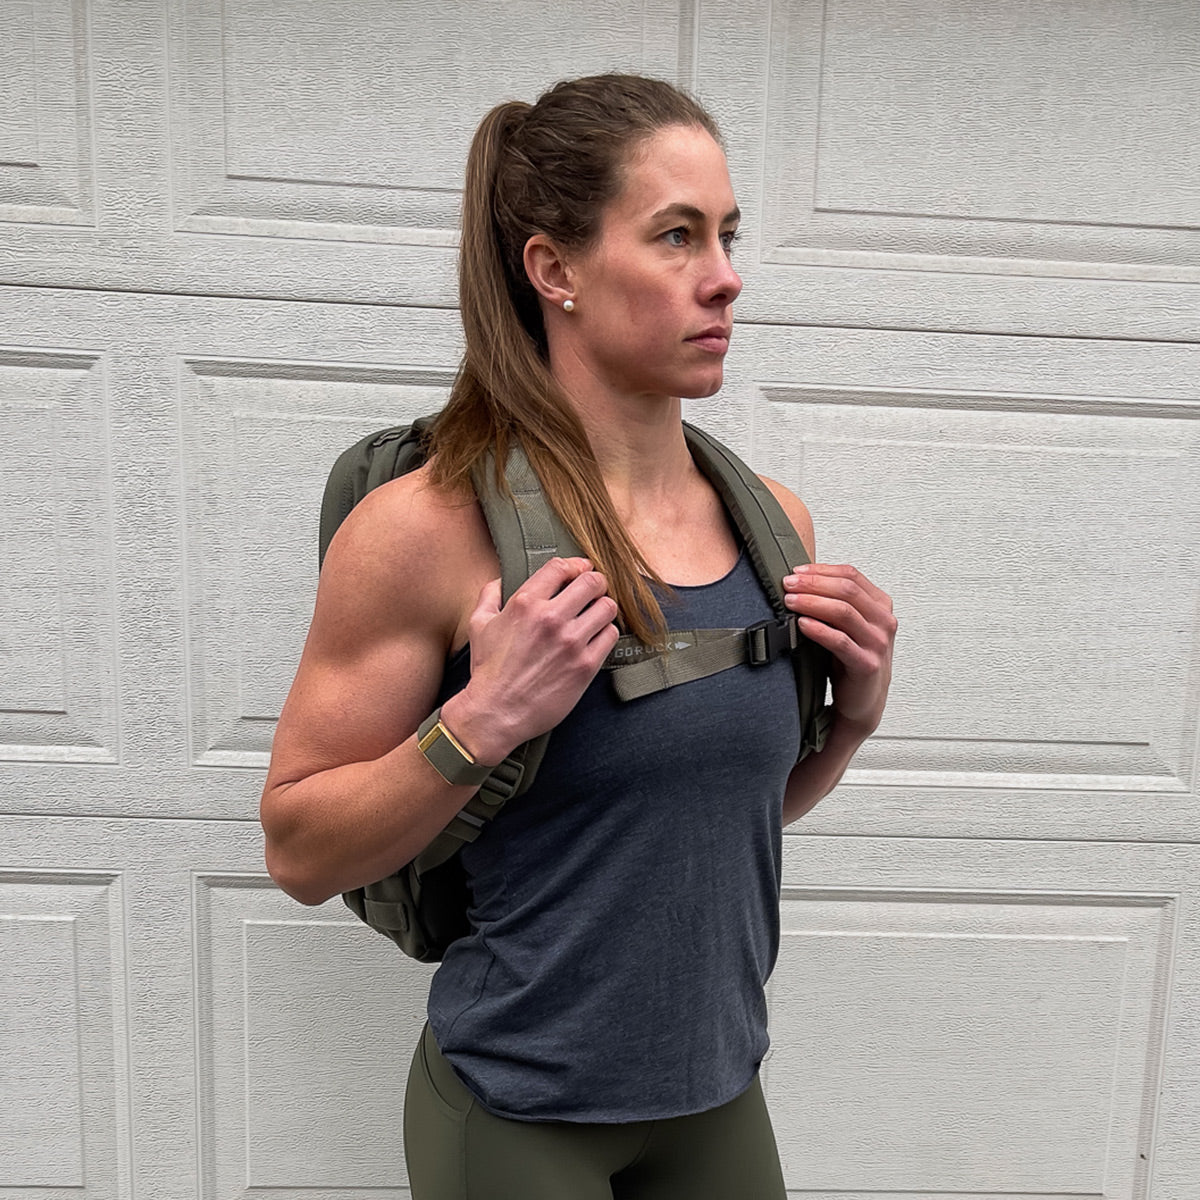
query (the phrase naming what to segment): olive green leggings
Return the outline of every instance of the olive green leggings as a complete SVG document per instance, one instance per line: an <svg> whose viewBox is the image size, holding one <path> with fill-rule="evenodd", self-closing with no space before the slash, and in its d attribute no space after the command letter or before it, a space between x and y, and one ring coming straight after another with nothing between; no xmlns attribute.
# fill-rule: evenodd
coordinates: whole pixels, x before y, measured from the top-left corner
<svg viewBox="0 0 1200 1200"><path fill-rule="evenodd" d="M784 1200L785 1192L776 1145L758 1079L737 1098L713 1110L676 1118L621 1124L581 1124L562 1122L524 1122L498 1117L480 1106L440 1053L427 1025L415 1052L407 1086L404 1113L405 1150L413 1200Z"/></svg>

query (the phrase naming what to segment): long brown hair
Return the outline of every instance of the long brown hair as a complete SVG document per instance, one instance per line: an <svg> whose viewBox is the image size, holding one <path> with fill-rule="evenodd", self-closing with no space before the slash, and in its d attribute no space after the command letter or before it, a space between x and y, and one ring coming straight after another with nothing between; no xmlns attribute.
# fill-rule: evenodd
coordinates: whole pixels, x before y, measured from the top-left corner
<svg viewBox="0 0 1200 1200"><path fill-rule="evenodd" d="M500 104L483 118L473 140L466 168L459 264L459 293L466 348L450 397L430 436L433 482L452 488L463 486L491 448L498 464L505 462L511 438L519 440L556 512L595 567L605 575L626 627L647 643L665 628L662 611L646 580L660 583L618 518L583 426L549 370L546 335L536 292L526 275L523 257L526 241L541 232L568 249L586 249L598 235L603 208L620 192L623 167L636 144L664 128L681 125L703 128L720 142L716 123L696 101L666 82L632 75L604 75L557 83L532 105L516 101Z"/></svg>

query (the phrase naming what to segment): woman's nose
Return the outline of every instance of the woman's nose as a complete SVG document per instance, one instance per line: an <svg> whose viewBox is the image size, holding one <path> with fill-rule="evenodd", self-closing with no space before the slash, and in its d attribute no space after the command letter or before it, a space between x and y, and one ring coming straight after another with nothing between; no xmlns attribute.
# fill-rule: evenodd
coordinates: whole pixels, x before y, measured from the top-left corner
<svg viewBox="0 0 1200 1200"><path fill-rule="evenodd" d="M739 295L743 286L741 278L734 268L724 247L722 247L713 269L713 274L706 282L707 299L710 303L717 302L730 305Z"/></svg>

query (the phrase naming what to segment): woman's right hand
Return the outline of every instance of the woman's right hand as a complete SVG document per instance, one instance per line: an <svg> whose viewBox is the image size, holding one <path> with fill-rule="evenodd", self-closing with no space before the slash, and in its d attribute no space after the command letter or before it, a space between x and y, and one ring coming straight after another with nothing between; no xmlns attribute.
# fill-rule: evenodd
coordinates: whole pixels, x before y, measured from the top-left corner
<svg viewBox="0 0 1200 1200"><path fill-rule="evenodd" d="M501 581L495 578L483 587L468 623L472 672L467 687L442 705L442 720L479 763L498 763L518 745L554 727L572 710L618 640L617 605L607 594L607 580L585 558L556 558L543 565L501 606Z"/></svg>

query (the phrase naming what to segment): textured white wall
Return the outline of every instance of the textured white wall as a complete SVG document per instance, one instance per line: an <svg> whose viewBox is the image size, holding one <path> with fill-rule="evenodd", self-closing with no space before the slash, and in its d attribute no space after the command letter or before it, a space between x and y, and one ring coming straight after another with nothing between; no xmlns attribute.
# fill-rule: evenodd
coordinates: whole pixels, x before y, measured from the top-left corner
<svg viewBox="0 0 1200 1200"><path fill-rule="evenodd" d="M0 1197L195 1197L406 1194L399 1128L405 1062L421 1020L427 975L332 904L306 911L276 892L263 872L255 809L270 738L313 602L317 498L333 455L362 432L437 407L459 356L453 277L457 185L470 130L489 105L574 73L640 69L692 85L722 119L746 229L738 259L746 279L725 390L688 412L809 500L822 557L858 562L894 593L901 626L893 700L885 724L838 791L786 838L785 938L771 992L774 1047L764 1070L790 1187L799 1196L1194 1198L1200 1188L1200 943L1197 824L1200 333L1200 19L1189 0L979 3L968 0L779 0L415 5L407 0L6 0L0 12Z"/></svg>

